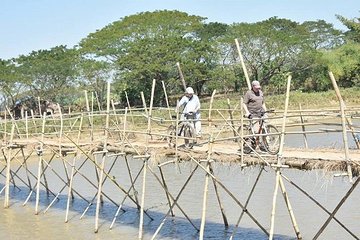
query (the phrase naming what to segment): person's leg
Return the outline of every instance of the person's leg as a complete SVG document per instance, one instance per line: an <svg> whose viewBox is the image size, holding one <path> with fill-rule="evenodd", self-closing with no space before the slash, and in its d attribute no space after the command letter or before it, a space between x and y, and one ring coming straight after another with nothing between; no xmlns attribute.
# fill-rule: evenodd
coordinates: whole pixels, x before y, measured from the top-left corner
<svg viewBox="0 0 360 240"><path fill-rule="evenodd" d="M199 121L195 121L195 130L196 136L201 136L201 121L197 120Z"/></svg>

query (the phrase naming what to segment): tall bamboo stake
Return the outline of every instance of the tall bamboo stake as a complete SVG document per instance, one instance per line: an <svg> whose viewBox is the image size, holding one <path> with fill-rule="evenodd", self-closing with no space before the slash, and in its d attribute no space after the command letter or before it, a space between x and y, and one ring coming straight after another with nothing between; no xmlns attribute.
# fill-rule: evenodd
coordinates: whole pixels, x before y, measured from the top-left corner
<svg viewBox="0 0 360 240"><path fill-rule="evenodd" d="M305 148L307 149L308 147L307 137L305 132L306 132L305 128L304 121L302 114L301 110L302 111L301 103L299 103L299 108L300 112L299 112L301 123L303 133L304 141Z"/></svg>
<svg viewBox="0 0 360 240"><path fill-rule="evenodd" d="M142 239L143 237L143 230L144 212L145 195L146 185L146 176L148 165L148 159L149 158L145 159L143 165L144 163L143 177L142 188L141 205L140 203L141 208L140 213L140 217L139 228L138 239Z"/></svg>
<svg viewBox="0 0 360 240"><path fill-rule="evenodd" d="M347 171L350 183L351 182L353 182L352 177L353 176L352 173L351 165L349 163L350 159L348 143L346 127L345 110L345 104L342 98L340 91L338 87L334 76L332 72L330 70L329 75L331 80L336 94L339 101L340 109L341 113L342 133L344 146L345 152L345 160L347 163Z"/></svg>
<svg viewBox="0 0 360 240"><path fill-rule="evenodd" d="M28 113L26 110L25 115L25 124L26 138L27 140L29 138L29 134L28 123Z"/></svg>
<svg viewBox="0 0 360 240"><path fill-rule="evenodd" d="M235 138L236 136L237 135L235 130L234 127L233 115L231 109L230 99L228 97L227 99L228 113L229 113L231 126L232 126L232 130L234 135Z"/></svg>
<svg viewBox="0 0 360 240"><path fill-rule="evenodd" d="M45 129L46 115L46 113L43 114L43 119L41 135L41 140L37 150L38 152L39 157L38 170L37 181L36 190L36 194L35 211L36 216L39 212L39 206L40 190L40 186L42 173L43 157L43 145Z"/></svg>
<svg viewBox="0 0 360 240"><path fill-rule="evenodd" d="M176 65L178 69L180 77L180 79L182 83L184 90L185 92L186 88L186 84L185 81L184 76L181 69L179 61L178 63L177 61Z"/></svg>
<svg viewBox="0 0 360 240"><path fill-rule="evenodd" d="M149 134L152 139L151 132L151 124L152 112L153 106L154 94L156 82L155 78L154 80L153 78L151 93L150 105L148 119L148 124L147 133L148 131L147 140L147 144L148 142Z"/></svg>
<svg viewBox="0 0 360 240"><path fill-rule="evenodd" d="M170 121L172 118L172 116L170 108L167 94L165 85L164 81L162 81L162 85L164 93L166 103L168 111Z"/></svg>
<svg viewBox="0 0 360 240"><path fill-rule="evenodd" d="M281 175L279 179L280 187L280 188L282 192L284 198L288 211L291 218L292 223L295 233L297 237L297 239L302 239L302 237L296 221L291 204L287 193Z"/></svg>
<svg viewBox="0 0 360 240"><path fill-rule="evenodd" d="M280 179L280 173L282 164L281 162L282 158L284 141L285 135L286 118L288 107L289 99L290 87L291 79L291 75L289 75L287 81L287 87L285 103L285 108L283 117L281 133L279 150L277 158L276 177L275 187L273 196L272 209L271 215L270 230L269 240L272 240L273 238L275 222L275 216L276 206L277 196Z"/></svg>
<svg viewBox="0 0 360 240"><path fill-rule="evenodd" d="M166 184L164 175L161 167L158 166L159 171L160 173L164 188L166 196L169 206L170 207L171 207L172 203L171 205L171 201L169 195L167 194L168 190L167 184ZM174 213L172 209L170 208L171 213L172 216L174 216Z"/></svg>
<svg viewBox="0 0 360 240"><path fill-rule="evenodd" d="M4 142L7 142L7 114L5 109L4 112L4 137L3 135Z"/></svg>
<svg viewBox="0 0 360 240"><path fill-rule="evenodd" d="M335 215L339 209L340 209L343 204L351 194L352 192L356 187L360 181L360 177L358 177L356 181L353 183L351 187L348 191L335 208L329 217L325 222L317 233L314 237L313 240L319 239L318 238L326 227L327 227L331 220Z"/></svg>
<svg viewBox="0 0 360 240"><path fill-rule="evenodd" d="M244 73L248 88L250 91L251 87L250 80L248 74L244 61L243 56L241 52L240 46L238 41L236 38L235 41L236 45L240 60L242 68Z"/></svg>
<svg viewBox="0 0 360 240"><path fill-rule="evenodd" d="M8 155L6 159L6 178L5 189L5 193L4 208L8 208L9 207L10 197L10 187L11 169L12 150L12 146L14 132L15 126L13 123L12 125L10 139L10 145L7 147Z"/></svg>
<svg viewBox="0 0 360 240"><path fill-rule="evenodd" d="M99 170L100 172L98 189L97 198L96 210L95 219L95 234L96 232L97 234L99 225L98 224L100 205L100 204L102 200L102 181L104 173L105 162L107 155L107 145L109 129L110 109L110 82L108 82L107 85L107 105L105 133L105 136L103 148L104 153L103 153L101 165Z"/></svg>
<svg viewBox="0 0 360 240"><path fill-rule="evenodd" d="M208 191L209 175L210 174L206 173L204 188L203 197L203 204L201 222L199 239L202 240L204 237L204 232L206 216L207 202ZM210 172L210 163L212 151L213 138L213 134L211 128L212 124L211 119L211 113L214 96L216 92L216 90L214 90L212 94L210 102L208 118L208 122L210 133L210 138L208 146L208 150L207 163L206 161L207 167L206 165L207 172Z"/></svg>
<svg viewBox="0 0 360 240"><path fill-rule="evenodd" d="M134 121L131 108L128 96L126 90L125 93L127 104L131 117L132 121L133 126L134 125Z"/></svg>

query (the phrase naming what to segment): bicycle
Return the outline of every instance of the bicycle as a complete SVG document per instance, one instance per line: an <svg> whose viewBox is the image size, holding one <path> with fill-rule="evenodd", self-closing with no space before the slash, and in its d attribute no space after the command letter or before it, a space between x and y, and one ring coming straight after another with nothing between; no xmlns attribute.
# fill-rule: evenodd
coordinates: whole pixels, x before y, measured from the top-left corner
<svg viewBox="0 0 360 240"><path fill-rule="evenodd" d="M196 143L195 128L195 121L196 117L195 113L189 112L191 113L184 114L185 119L183 121L179 121L178 126L178 134L176 135L184 137L184 144L185 148L191 149L195 144ZM167 136L168 134L167 140L169 147L175 147L176 131L176 126L173 124L168 127L167 132ZM172 116L173 119L176 119L176 116Z"/></svg>
<svg viewBox="0 0 360 240"><path fill-rule="evenodd" d="M243 150L245 154L248 154L255 150L257 146L264 149L267 153L275 155L279 152L280 144L280 135L278 129L273 125L267 123L264 117L265 113L272 112L274 111L265 111L260 118L256 118L250 119L249 124L244 125L244 130L243 135L247 137L243 137ZM259 129L255 132L254 125L259 121ZM239 135L241 131L241 125L238 129Z"/></svg>

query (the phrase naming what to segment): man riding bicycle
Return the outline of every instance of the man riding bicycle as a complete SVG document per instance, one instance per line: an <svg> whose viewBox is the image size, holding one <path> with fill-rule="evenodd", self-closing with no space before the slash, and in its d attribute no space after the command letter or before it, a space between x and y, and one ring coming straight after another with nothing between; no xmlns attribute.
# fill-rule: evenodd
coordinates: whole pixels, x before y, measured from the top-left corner
<svg viewBox="0 0 360 240"><path fill-rule="evenodd" d="M195 114L194 120L195 129L195 133L197 137L201 137L201 132L200 111L200 102L198 96L194 94L194 91L192 87L187 87L184 95L179 102L177 107L177 111L182 105L183 107L183 113L180 118L181 121L185 120L187 115L191 114Z"/></svg>
<svg viewBox="0 0 360 240"><path fill-rule="evenodd" d="M259 81L253 81L251 90L249 90L245 93L244 98L244 102L243 106L245 111L245 116L249 118L249 119L256 118L261 118L264 114L266 112L266 108L265 103L263 92L261 91L261 87Z"/></svg>
<svg viewBox="0 0 360 240"><path fill-rule="evenodd" d="M243 109L244 107L245 112L245 116L250 119L263 118L265 114L266 110L265 102L263 92L261 91L261 87L259 81L253 81L251 85L252 85L251 89L246 92L244 96ZM260 122L258 121L253 121L252 124L252 132L256 134L259 130L260 126ZM253 143L255 141L255 137L254 139L252 138Z"/></svg>

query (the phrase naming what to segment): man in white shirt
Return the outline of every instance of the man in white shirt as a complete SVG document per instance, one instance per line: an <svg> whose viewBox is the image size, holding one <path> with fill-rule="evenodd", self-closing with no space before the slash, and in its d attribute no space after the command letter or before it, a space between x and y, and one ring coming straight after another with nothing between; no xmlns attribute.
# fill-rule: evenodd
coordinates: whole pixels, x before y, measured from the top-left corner
<svg viewBox="0 0 360 240"><path fill-rule="evenodd" d="M195 128L195 132L197 137L201 137L201 131L200 110L200 102L198 96L194 94L194 91L192 87L187 87L184 95L179 102L177 108L178 109L183 106L184 107L183 111L183 115L182 113L181 116L180 120L185 120L186 116L186 114L193 113L195 114L195 122L194 120Z"/></svg>

